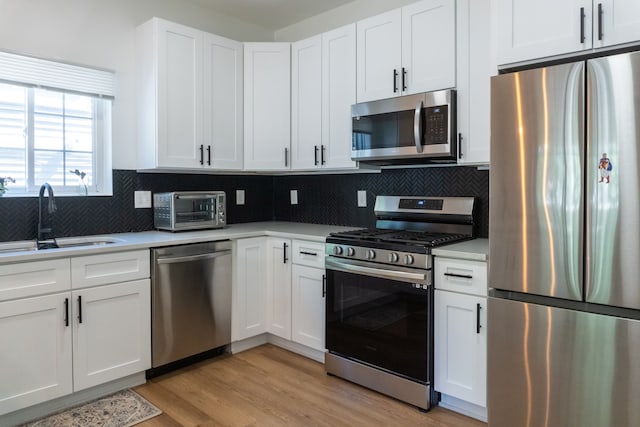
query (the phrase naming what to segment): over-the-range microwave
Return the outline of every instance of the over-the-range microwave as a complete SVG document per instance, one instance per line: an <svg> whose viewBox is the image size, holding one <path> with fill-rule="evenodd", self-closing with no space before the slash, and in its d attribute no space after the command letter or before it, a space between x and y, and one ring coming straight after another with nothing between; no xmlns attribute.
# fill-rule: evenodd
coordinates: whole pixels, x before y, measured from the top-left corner
<svg viewBox="0 0 640 427"><path fill-rule="evenodd" d="M456 135L456 92L452 89L397 97L352 105L352 159L357 161L383 165L388 164L401 164L434 163L438 162L449 163L456 161L457 146Z"/></svg>
<svg viewBox="0 0 640 427"><path fill-rule="evenodd" d="M196 191L194 192L177 192L155 193L153 197L154 225L155 229L174 231L221 228L226 225L226 202L225 191Z"/></svg>

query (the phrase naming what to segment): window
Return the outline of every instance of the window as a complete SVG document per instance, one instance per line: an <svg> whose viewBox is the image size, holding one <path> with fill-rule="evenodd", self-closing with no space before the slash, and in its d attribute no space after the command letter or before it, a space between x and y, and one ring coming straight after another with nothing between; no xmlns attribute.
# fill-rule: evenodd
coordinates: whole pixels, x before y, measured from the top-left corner
<svg viewBox="0 0 640 427"><path fill-rule="evenodd" d="M47 182L53 187L56 194L87 195L111 195L111 98L87 91L92 89L91 76L96 75L99 83L106 72L4 53L0 53L0 177L10 177L16 182L7 182L7 196L36 195L42 183ZM18 76L10 68L7 72L3 67L8 57L16 69L22 68L23 72ZM79 79L78 72L83 73Z"/></svg>

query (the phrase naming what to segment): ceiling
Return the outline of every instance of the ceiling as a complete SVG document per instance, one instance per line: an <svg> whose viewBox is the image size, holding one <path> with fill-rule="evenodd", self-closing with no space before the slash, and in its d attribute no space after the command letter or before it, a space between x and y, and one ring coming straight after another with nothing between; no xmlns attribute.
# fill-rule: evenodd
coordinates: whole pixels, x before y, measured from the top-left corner
<svg viewBox="0 0 640 427"><path fill-rule="evenodd" d="M310 17L350 2L355 0L192 0L198 3L205 5L219 12L245 22L252 23L273 31L286 27Z"/></svg>

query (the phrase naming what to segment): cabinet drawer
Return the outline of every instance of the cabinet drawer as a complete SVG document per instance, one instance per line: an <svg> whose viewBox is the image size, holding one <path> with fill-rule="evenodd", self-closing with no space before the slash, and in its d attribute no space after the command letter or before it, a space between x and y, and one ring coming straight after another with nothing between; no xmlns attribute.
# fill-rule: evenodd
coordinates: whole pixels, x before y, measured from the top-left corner
<svg viewBox="0 0 640 427"><path fill-rule="evenodd" d="M447 290L451 291L483 296L487 296L487 266L485 262L452 259L435 257L435 273L434 282L437 289Z"/></svg>
<svg viewBox="0 0 640 427"><path fill-rule="evenodd" d="M292 259L294 264L303 265L311 267L320 268L324 269L324 257L325 243L293 240L292 245Z"/></svg>
<svg viewBox="0 0 640 427"><path fill-rule="evenodd" d="M75 289L100 285L134 280L146 278L150 277L150 258L148 250L113 253L73 258L71 261L71 271L72 287Z"/></svg>
<svg viewBox="0 0 640 427"><path fill-rule="evenodd" d="M68 290L71 288L70 271L69 259L54 260L20 263L0 266L0 301Z"/></svg>

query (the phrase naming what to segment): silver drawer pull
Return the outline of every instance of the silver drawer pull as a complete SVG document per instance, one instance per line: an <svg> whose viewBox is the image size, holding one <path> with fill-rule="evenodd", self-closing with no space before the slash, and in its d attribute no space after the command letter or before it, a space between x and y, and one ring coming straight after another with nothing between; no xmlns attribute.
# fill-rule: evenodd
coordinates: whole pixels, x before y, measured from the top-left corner
<svg viewBox="0 0 640 427"><path fill-rule="evenodd" d="M318 254L313 252L303 251L298 252L303 255L317 256Z"/></svg>
<svg viewBox="0 0 640 427"><path fill-rule="evenodd" d="M469 275L464 275L452 273L444 273L444 276L454 277L458 278L473 279L473 276Z"/></svg>

